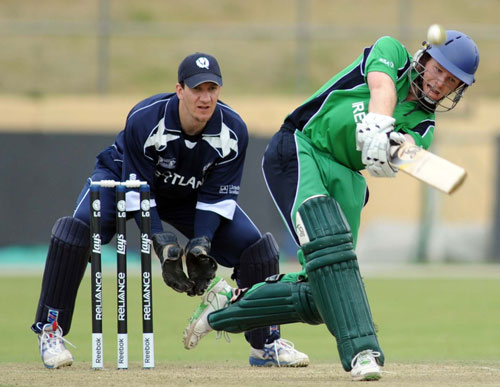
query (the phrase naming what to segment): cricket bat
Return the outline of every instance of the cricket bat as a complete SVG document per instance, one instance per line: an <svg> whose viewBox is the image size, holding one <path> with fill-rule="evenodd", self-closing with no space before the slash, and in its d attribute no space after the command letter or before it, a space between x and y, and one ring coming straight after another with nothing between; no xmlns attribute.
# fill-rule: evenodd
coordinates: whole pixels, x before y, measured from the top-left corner
<svg viewBox="0 0 500 387"><path fill-rule="evenodd" d="M391 157L390 164L407 174L447 194L451 194L462 185L467 175L465 169L420 147L408 142L406 142L400 145L391 147Z"/></svg>

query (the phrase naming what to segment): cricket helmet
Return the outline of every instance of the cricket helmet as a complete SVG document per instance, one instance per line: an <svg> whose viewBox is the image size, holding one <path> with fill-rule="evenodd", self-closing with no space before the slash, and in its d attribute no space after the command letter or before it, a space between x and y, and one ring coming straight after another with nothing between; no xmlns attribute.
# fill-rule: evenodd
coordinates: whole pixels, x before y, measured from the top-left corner
<svg viewBox="0 0 500 387"><path fill-rule="evenodd" d="M467 87L471 85L475 82L475 73L477 70L479 62L479 52L477 47L473 40L464 33L454 30L446 30L446 42L441 45L432 45L426 42L423 43L423 47L416 53L412 65L412 69L409 73L411 88L418 100L425 110L432 111L448 111L454 108L463 95ZM461 81L460 85L439 101L436 101L426 95L423 90L422 81L425 68L425 64L430 57L435 60L444 68L454 76Z"/></svg>

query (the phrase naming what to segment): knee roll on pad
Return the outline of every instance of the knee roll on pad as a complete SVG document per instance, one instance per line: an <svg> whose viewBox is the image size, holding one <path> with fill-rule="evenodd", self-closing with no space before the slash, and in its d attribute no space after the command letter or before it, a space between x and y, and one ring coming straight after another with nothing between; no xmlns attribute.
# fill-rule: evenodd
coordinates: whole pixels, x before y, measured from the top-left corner
<svg viewBox="0 0 500 387"><path fill-rule="evenodd" d="M58 219L54 225L52 231L52 238L56 238L68 244L79 247L88 247L90 244L90 230L88 225L84 222L77 218L69 217L69 216Z"/></svg>
<svg viewBox="0 0 500 387"><path fill-rule="evenodd" d="M239 288L249 288L258 283L263 281L268 277L279 273L279 248L272 234L266 232L262 238L244 250L240 258L239 273L236 279ZM262 349L270 333L269 327L248 332L244 335L253 348Z"/></svg>
<svg viewBox="0 0 500 387"><path fill-rule="evenodd" d="M337 345L342 364L346 371L350 371L352 358L362 350L371 349L381 353L379 360L382 365L384 358L378 342L363 282L361 278L356 255L353 249L351 230L339 205L333 198L325 196L318 196L305 201L298 210L296 225L302 250L306 260L305 268L308 275L313 297L322 318L330 331L337 339Z"/></svg>
<svg viewBox="0 0 500 387"><path fill-rule="evenodd" d="M224 309L209 314L209 322L212 328L233 333L237 333L265 326L271 324L283 324L299 322L309 323L314 325L323 323L311 294L309 283L274 282L261 284L249 290L241 299Z"/></svg>
<svg viewBox="0 0 500 387"><path fill-rule="evenodd" d="M49 322L53 319L57 319L65 335L69 332L78 289L88 263L90 244L90 233L89 226L81 220L71 217L64 217L57 220L53 228L43 276L41 292L35 319L35 323L40 322Z"/></svg>
<svg viewBox="0 0 500 387"><path fill-rule="evenodd" d="M269 276L279 273L279 248L272 234L266 233L263 237L243 251L243 252L240 258L239 275L237 279L238 285L241 288L250 287L257 283L262 282Z"/></svg>

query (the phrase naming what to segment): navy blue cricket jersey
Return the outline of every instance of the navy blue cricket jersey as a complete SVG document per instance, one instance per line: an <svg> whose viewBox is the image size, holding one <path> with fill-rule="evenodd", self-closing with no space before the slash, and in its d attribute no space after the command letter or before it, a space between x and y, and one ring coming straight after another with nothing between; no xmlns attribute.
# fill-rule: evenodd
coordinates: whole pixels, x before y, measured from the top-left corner
<svg viewBox="0 0 500 387"><path fill-rule="evenodd" d="M179 101L175 93L161 93L148 98L138 103L129 113L124 130L117 137L114 144L96 156L100 165L110 169L123 180L134 178L147 182L151 185L152 211L160 211L176 203L180 205L191 204L204 213L211 212L232 220L236 207L236 203L240 188L248 137L246 125L237 113L219 100L214 113L201 134L191 137L182 132L178 110ZM133 211L139 208L138 192L127 192L127 211ZM218 220L213 222L215 229L218 225ZM152 219L158 215L152 213ZM205 219L203 223L211 223Z"/></svg>

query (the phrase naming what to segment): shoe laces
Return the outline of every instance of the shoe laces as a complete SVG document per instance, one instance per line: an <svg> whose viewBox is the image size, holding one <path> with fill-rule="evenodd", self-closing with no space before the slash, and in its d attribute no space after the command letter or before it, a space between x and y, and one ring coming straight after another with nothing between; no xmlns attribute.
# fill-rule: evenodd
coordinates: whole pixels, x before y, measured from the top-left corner
<svg viewBox="0 0 500 387"><path fill-rule="evenodd" d="M49 323L44 325L40 336L40 341L41 345L46 344L47 349L49 352L56 353L60 352L61 345L64 346L63 341L75 348L77 347L68 340L63 337L63 331L61 327L60 327L55 320L52 324Z"/></svg>
<svg viewBox="0 0 500 387"><path fill-rule="evenodd" d="M280 338L275 340L271 343L273 346L274 351L276 360L279 368L281 366L280 364L279 355L279 351L283 349L288 351L292 351L295 352L294 344L290 341L285 339Z"/></svg>
<svg viewBox="0 0 500 387"><path fill-rule="evenodd" d="M228 285L223 288L225 289L218 291L217 293L212 290L212 294L209 294L207 298L207 302L210 303L215 310L219 310L221 309L218 295L225 297L227 301L225 302L230 302L234 289ZM222 338L230 344L231 340L228 332L224 331L216 331L216 342ZM212 296L209 301L210 296ZM221 280L224 281L224 279Z"/></svg>
<svg viewBox="0 0 500 387"><path fill-rule="evenodd" d="M351 367L354 368L357 362L361 362L364 358L369 358L370 362L373 359L380 357L381 353L376 351L370 350L365 350L360 352L352 359L351 363Z"/></svg>
<svg viewBox="0 0 500 387"><path fill-rule="evenodd" d="M217 331L216 334L216 341L220 340L222 337L224 338L226 342L230 343L231 341L230 337L228 332L224 331Z"/></svg>
<svg viewBox="0 0 500 387"><path fill-rule="evenodd" d="M205 302L207 305L211 305L214 310L216 311L222 308L219 296L223 297L224 303L228 303L231 299L233 294L233 289L228 284L227 287L218 291L212 289L207 292ZM223 279L221 280L226 282Z"/></svg>

